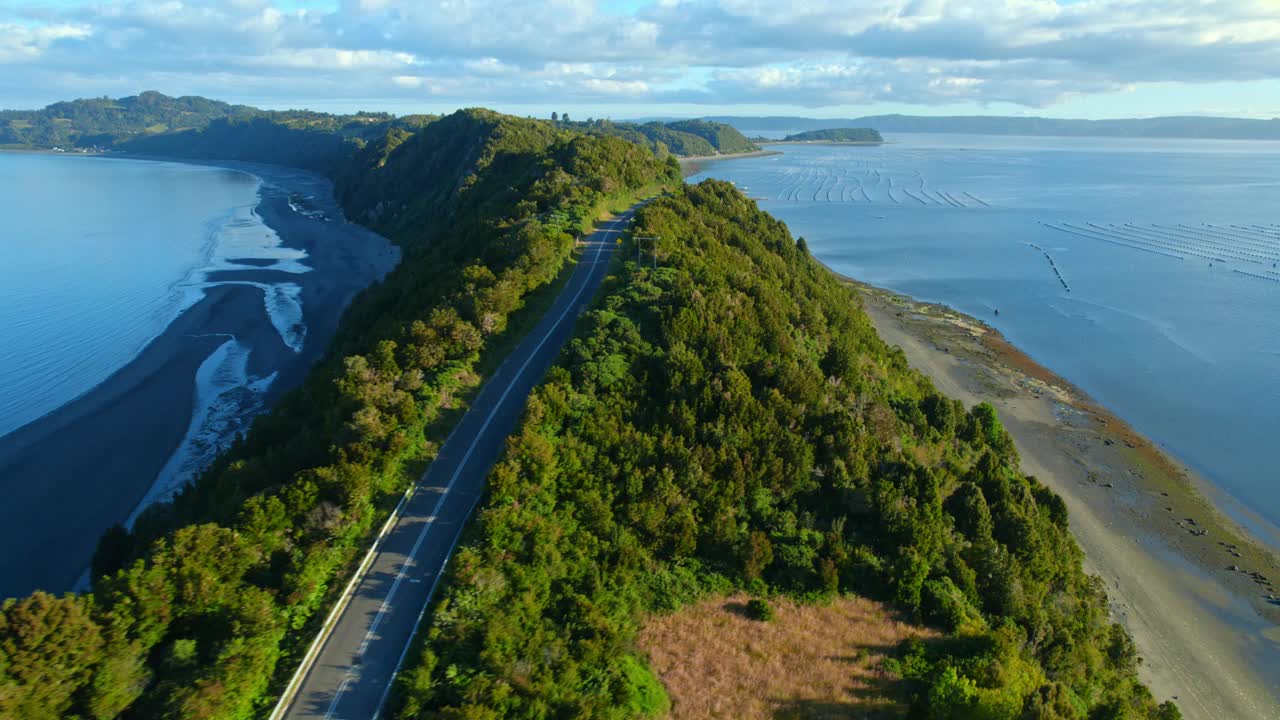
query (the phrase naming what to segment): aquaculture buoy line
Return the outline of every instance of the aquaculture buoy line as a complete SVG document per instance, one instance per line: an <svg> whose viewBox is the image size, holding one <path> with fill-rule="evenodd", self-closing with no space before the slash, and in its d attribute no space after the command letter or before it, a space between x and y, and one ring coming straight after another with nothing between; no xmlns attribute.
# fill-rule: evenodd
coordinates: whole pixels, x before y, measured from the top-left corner
<svg viewBox="0 0 1280 720"><path fill-rule="evenodd" d="M1280 259L1280 239L1274 241L1264 238L1251 236L1238 230L1231 230L1216 226L1193 226L1181 225L1174 227L1153 226L1151 227L1165 232L1189 236L1192 240L1217 244L1247 254L1260 254L1272 260Z"/></svg>
<svg viewBox="0 0 1280 720"><path fill-rule="evenodd" d="M1239 274L1270 281L1280 283L1280 277L1276 277L1269 275L1254 273L1238 269L1233 269L1234 272Z"/></svg>
<svg viewBox="0 0 1280 720"><path fill-rule="evenodd" d="M1048 261L1050 266L1058 280L1067 292L1071 292L1070 286L1063 276L1055 261L1044 248L1034 243L1027 242L1026 245L1040 251Z"/></svg>
<svg viewBox="0 0 1280 720"><path fill-rule="evenodd" d="M1169 257L1180 260L1186 260L1183 256L1178 255L1165 251L1131 244L1117 240L1092 234L1075 229L1071 229L1071 226L1062 227L1044 222L1039 222L1043 226L1057 231L1090 239L1097 240L1145 252Z"/></svg>
<svg viewBox="0 0 1280 720"><path fill-rule="evenodd" d="M1140 226L1130 223L1122 225L1102 225L1087 221L1083 226L1065 222L1054 224L1041 221L1042 226L1065 233L1183 260L1189 255L1209 260L1211 268L1216 262L1229 263L1248 263L1280 268L1280 235L1274 249L1267 246L1233 234L1231 228L1240 229L1236 226L1162 226L1158 225ZM1280 270L1266 269L1257 272L1239 268L1231 268L1232 273L1280 283ZM1244 246L1240 247L1230 244L1237 242Z"/></svg>
<svg viewBox="0 0 1280 720"><path fill-rule="evenodd" d="M980 207L991 208L992 204L966 190L941 190L930 187L926 178L917 169L908 176L902 173L894 173L860 162L845 166L814 165L772 171L771 175L776 183L775 199L782 202L875 203L909 204L902 199L906 196L923 206L931 205L967 209Z"/></svg>
<svg viewBox="0 0 1280 720"><path fill-rule="evenodd" d="M1211 261L1226 262L1223 258L1205 254L1196 250L1187 248L1176 244L1149 239L1133 234L1109 230L1093 223L1086 223L1089 229L1096 233L1109 236L1132 243L1137 243L1174 251L1178 253L1200 257ZM1079 229L1085 229L1064 222L1063 226Z"/></svg>
<svg viewBox="0 0 1280 720"><path fill-rule="evenodd" d="M918 202L922 205L928 205L928 203L924 200L914 194L909 190L903 188L902 190L905 194Z"/></svg>
<svg viewBox="0 0 1280 720"><path fill-rule="evenodd" d="M1274 265L1280 262L1280 248L1274 249L1255 245L1248 239L1232 235L1227 231L1207 225L1205 230L1183 226L1173 227L1155 225L1139 226L1131 223L1105 226L1089 222L1089 226L1097 232L1113 235L1130 241L1154 245L1219 262L1237 261L1261 265Z"/></svg>

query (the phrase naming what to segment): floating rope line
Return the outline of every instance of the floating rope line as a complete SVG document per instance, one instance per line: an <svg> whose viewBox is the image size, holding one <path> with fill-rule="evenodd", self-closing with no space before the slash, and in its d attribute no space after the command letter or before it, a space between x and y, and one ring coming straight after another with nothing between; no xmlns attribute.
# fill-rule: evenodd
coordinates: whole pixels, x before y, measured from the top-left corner
<svg viewBox="0 0 1280 720"><path fill-rule="evenodd" d="M1054 260L1044 248L1036 244L1028 242L1027 245L1041 252L1048 261L1055 275L1068 294L1071 290L1070 287L1060 271Z"/></svg>

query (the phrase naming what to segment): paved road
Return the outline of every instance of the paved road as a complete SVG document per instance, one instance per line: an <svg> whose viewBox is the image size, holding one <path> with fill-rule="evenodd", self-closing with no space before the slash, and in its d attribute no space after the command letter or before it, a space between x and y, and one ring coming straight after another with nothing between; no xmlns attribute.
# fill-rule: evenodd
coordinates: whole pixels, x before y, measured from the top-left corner
<svg viewBox="0 0 1280 720"><path fill-rule="evenodd" d="M287 707L277 708L277 716L293 719L366 720L378 716L418 623L466 521L483 492L487 475L523 412L529 392L539 383L572 333L575 318L584 310L602 281L620 233L633 214L634 208L588 238L582 259L551 309L488 381L467 412L378 543L365 570L349 589L349 602L339 612L309 663L300 672L300 683Z"/></svg>

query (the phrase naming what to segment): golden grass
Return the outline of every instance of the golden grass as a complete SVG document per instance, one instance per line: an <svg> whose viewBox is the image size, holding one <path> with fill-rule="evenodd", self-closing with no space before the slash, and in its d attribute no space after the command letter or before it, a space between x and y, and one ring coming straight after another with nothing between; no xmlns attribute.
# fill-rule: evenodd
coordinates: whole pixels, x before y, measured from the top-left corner
<svg viewBox="0 0 1280 720"><path fill-rule="evenodd" d="M900 718L906 709L894 680L878 670L881 660L909 637L937 637L935 632L904 622L884 605L861 598L839 598L826 605L800 605L785 599L773 600L776 618L765 624L745 616L746 596L711 599L668 616L650 618L639 635L639 643L672 699L671 717L680 720L723 719Z"/></svg>

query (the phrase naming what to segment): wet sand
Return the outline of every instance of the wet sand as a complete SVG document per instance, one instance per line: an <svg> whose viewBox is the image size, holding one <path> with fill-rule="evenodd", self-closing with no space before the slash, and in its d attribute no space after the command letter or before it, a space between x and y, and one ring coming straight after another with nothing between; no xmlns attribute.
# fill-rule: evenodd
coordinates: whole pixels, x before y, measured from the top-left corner
<svg viewBox="0 0 1280 720"><path fill-rule="evenodd" d="M1085 552L1087 569L1105 581L1115 619L1131 631L1144 662L1139 672L1160 700L1173 699L1189 720L1215 718L1280 719L1280 603L1267 597L1280 597L1280 560L1274 550L1251 537L1212 504L1213 488L1075 387L1033 361L984 324L958 312L859 284L868 314L884 341L902 348L911 366L929 376L941 391L970 405L985 401L993 404L1016 442L1024 470L1052 487L1068 504L1072 532Z"/></svg>
<svg viewBox="0 0 1280 720"><path fill-rule="evenodd" d="M292 282L300 286L307 337L301 353L295 353L284 344L265 310L263 290L251 285L230 284L212 287L128 364L80 398L0 439L0 490L6 499L0 513L0 598L24 595L38 588L56 592L69 590L87 567L102 531L125 520L147 494L158 474L188 432L195 399L195 373L205 359L231 335L250 348L249 371L258 376L279 372L265 399L268 405L302 380L310 366L324 354L346 306L359 291L383 276L398 262L398 251L388 241L361 227L345 222L333 201L329 181L301 170L239 163L209 163L257 174L264 182L257 211L287 247L305 249L311 272L287 276L246 263L245 270L212 272L209 279L224 282ZM306 214L293 211L289 199L308 204Z"/></svg>

